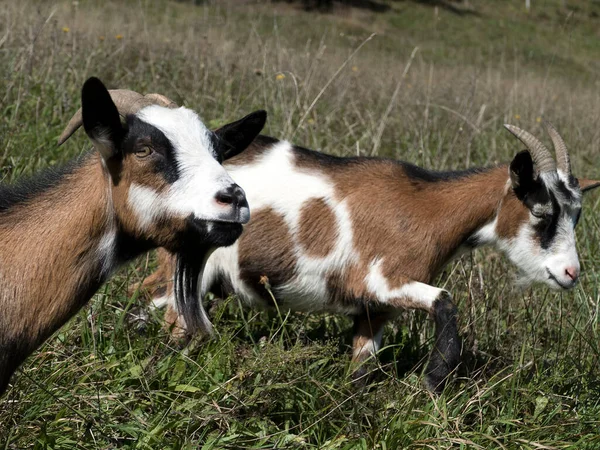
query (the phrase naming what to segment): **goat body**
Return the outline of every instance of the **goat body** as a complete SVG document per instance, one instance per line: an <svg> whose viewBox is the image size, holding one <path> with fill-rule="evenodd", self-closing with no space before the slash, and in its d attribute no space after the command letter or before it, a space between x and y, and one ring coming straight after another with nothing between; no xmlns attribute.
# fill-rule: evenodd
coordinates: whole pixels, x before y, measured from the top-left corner
<svg viewBox="0 0 600 450"><path fill-rule="evenodd" d="M226 163L226 168L235 181L245 188L253 216L241 237L233 246L216 250L208 260L202 281L203 295L210 290L234 293L250 306L274 306L266 285L270 287L279 308L312 312L324 311L352 315L355 322L353 361L360 363L378 350L384 324L402 309L419 309L429 312L436 324L436 342L426 373L426 382L431 389L440 390L449 374L460 361L460 341L457 333L456 312L449 293L430 284L447 262L462 251L486 244L495 244L533 281L542 281L555 288L571 288L580 273L573 232L580 209L581 192L576 180L556 171L542 173L540 184L523 188L535 177L534 162L529 152L521 152L510 165L456 172L431 172L407 163L375 158L339 158L293 146L287 142L261 136L255 140L247 151ZM186 327L185 320L177 314L168 282L172 269L168 255L161 253L159 271L143 283L157 306L169 303L166 319L178 334ZM533 216L542 205L546 208L543 219ZM204 315L204 332L211 332L211 322ZM581 186L586 189L598 183L585 181ZM521 192L516 184L520 180Z"/></svg>

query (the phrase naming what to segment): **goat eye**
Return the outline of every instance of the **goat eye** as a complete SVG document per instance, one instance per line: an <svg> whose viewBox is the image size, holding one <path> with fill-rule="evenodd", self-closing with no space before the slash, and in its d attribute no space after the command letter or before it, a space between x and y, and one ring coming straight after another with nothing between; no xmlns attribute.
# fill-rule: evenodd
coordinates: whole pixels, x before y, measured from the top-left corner
<svg viewBox="0 0 600 450"><path fill-rule="evenodd" d="M551 219L552 216L553 215L546 212L533 212L532 210L532 214L535 218L546 221Z"/></svg>
<svg viewBox="0 0 600 450"><path fill-rule="evenodd" d="M150 147L146 146L145 146L138 149L134 152L135 156L139 158L144 158L148 156L153 153L153 151Z"/></svg>

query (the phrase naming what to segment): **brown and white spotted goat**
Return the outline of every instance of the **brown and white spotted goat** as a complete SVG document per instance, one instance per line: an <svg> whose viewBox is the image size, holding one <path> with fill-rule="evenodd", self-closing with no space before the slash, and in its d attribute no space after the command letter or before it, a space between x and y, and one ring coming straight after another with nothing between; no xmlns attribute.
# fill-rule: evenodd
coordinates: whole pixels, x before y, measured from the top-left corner
<svg viewBox="0 0 600 450"><path fill-rule="evenodd" d="M403 309L420 309L428 312L436 323L436 343L426 370L426 383L432 390L441 390L447 377L459 363L461 349L457 332L456 311L448 291L429 285L447 262L461 251L491 244L502 250L521 271L525 280L541 282L555 289L570 289L577 281L580 269L575 243L574 228L581 212L581 193L600 183L573 178L565 143L549 124L548 129L556 149L558 166L543 144L527 132L507 126L529 149L518 154L509 165L458 172L431 172L404 162L371 158L341 158L322 154L267 137L258 137L246 152L228 161L225 166L235 181L246 189L253 216L239 241L231 247L217 250L208 261L203 278L203 294L220 282L250 305L270 305L272 301L260 279L266 275L279 307L311 312L328 311L353 315L355 323L352 360L360 363L379 349L384 324ZM185 320L178 316L170 292L156 286L170 279L172 270L167 254L162 252L160 269L144 283L157 305L168 303L167 321L176 324L175 333L186 327ZM211 332L211 323L204 315L204 331Z"/></svg>
<svg viewBox="0 0 600 450"><path fill-rule="evenodd" d="M95 149L59 169L43 172L17 184L0 187L0 394L4 392L12 374L28 355L79 310L122 263L159 246L179 255L178 283L184 296L195 289L197 275L207 254L216 247L232 244L242 232L242 224L249 220L249 211L244 193L218 162L241 152L258 135L266 119L265 112L257 112L214 133L208 130L192 110L178 107L164 97L154 94L145 97L132 91L117 90L109 93L99 79L91 78L83 85L81 109L58 142L63 143L82 123ZM195 301L185 320L195 322L194 311L199 307Z"/></svg>

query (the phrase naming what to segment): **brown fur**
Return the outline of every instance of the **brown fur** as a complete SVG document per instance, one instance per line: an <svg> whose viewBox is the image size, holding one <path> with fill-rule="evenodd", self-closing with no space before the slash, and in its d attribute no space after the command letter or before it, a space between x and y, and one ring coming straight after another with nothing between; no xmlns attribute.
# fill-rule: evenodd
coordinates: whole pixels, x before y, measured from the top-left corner
<svg viewBox="0 0 600 450"><path fill-rule="evenodd" d="M492 218L501 200L508 175L506 165L485 172L447 181L428 182L408 176L401 165L382 160L368 160L359 167L347 166L343 169L327 172L334 179L337 197L346 199L353 221L354 247L360 254L360 270L355 271L363 281L369 265L374 259L383 257L382 267L383 275L390 281L390 288L400 287L408 280L429 283L461 244L476 230Z"/></svg>
<svg viewBox="0 0 600 450"><path fill-rule="evenodd" d="M311 199L302 208L300 214L299 228L297 236L298 241L302 249L308 256L315 257L326 257L334 248L337 237L337 226L335 214L329 206L321 199Z"/></svg>
<svg viewBox="0 0 600 450"><path fill-rule="evenodd" d="M98 157L94 156L64 181L74 188L66 191L57 187L43 193L31 201L28 208L16 207L3 214L0 221L0 258L3 262L0 272L0 329L4 335L0 337L0 346L10 346L13 340L19 341L12 361L16 366L37 346L81 308L104 280L89 275L99 272L98 246L103 234L103 228L98 226L108 221L106 180ZM12 373L13 368L5 368L5 373Z"/></svg>
<svg viewBox="0 0 600 450"><path fill-rule="evenodd" d="M372 345L374 336L381 331L389 319L389 316L385 314L379 314L369 313L368 311L363 314L355 317L354 326L353 349L353 354L352 361L355 363L360 363L370 356L369 352L365 351L364 350L366 346Z"/></svg>
<svg viewBox="0 0 600 450"><path fill-rule="evenodd" d="M500 211L498 217L498 224L496 230L499 236L507 239L515 237L518 233L521 224L527 220L529 216L529 210L516 196L512 190L510 190L505 197Z"/></svg>
<svg viewBox="0 0 600 450"><path fill-rule="evenodd" d="M131 286L128 290L128 296L132 296L137 290L140 290L140 294L149 301L155 298L172 295L173 289L173 276L175 268L174 259L169 252L161 248L156 252L157 266L157 270L144 279L142 283L137 283Z"/></svg>
<svg viewBox="0 0 600 450"><path fill-rule="evenodd" d="M296 260L292 240L289 229L282 216L270 209L265 209L254 213L251 221L246 227L239 241L239 262L241 278L269 303L273 303L270 295L265 289L263 276L267 276L269 284L274 287L281 285L293 279L296 269Z"/></svg>

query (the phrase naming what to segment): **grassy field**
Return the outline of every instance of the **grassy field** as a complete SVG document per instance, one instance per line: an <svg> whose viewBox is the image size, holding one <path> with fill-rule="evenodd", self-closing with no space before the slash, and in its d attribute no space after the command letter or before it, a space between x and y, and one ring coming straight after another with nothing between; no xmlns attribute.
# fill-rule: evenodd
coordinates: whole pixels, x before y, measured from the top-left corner
<svg viewBox="0 0 600 450"><path fill-rule="evenodd" d="M307 12L288 2L119 2L6 0L0 10L0 168L5 182L67 160L89 147L82 132L60 149L55 140L80 101L79 91L85 78L96 75L111 87L161 93L197 110L212 128L261 107L270 113L265 133L337 155L378 155L400 158L435 170L481 166L509 160L521 147L501 126L508 121L542 136L541 116L553 121L570 145L575 175L600 177L600 1L536 0L528 14L522 1L470 1L467 10L453 13L444 2L387 1L388 12L338 6L330 13ZM217 449L259 448L336 449L459 448L600 449L600 249L599 194L588 196L577 234L583 277L574 292L556 293L543 288L520 290L513 287L514 271L495 251L478 251L450 265L436 284L453 292L460 311L460 328L464 341L464 362L456 382L439 398L422 389L421 370L431 344L432 325L423 313L408 313L385 330L383 351L366 387L358 390L347 378L351 322L344 317L293 314L284 319L265 312L242 310L234 297L212 307L217 339L196 343L181 351L161 328L160 312L150 311L150 322L141 330L127 316L142 300L127 296L127 287L147 275L155 266L151 255L124 269L94 297L90 305L27 360L0 403L0 449L122 448Z"/></svg>

